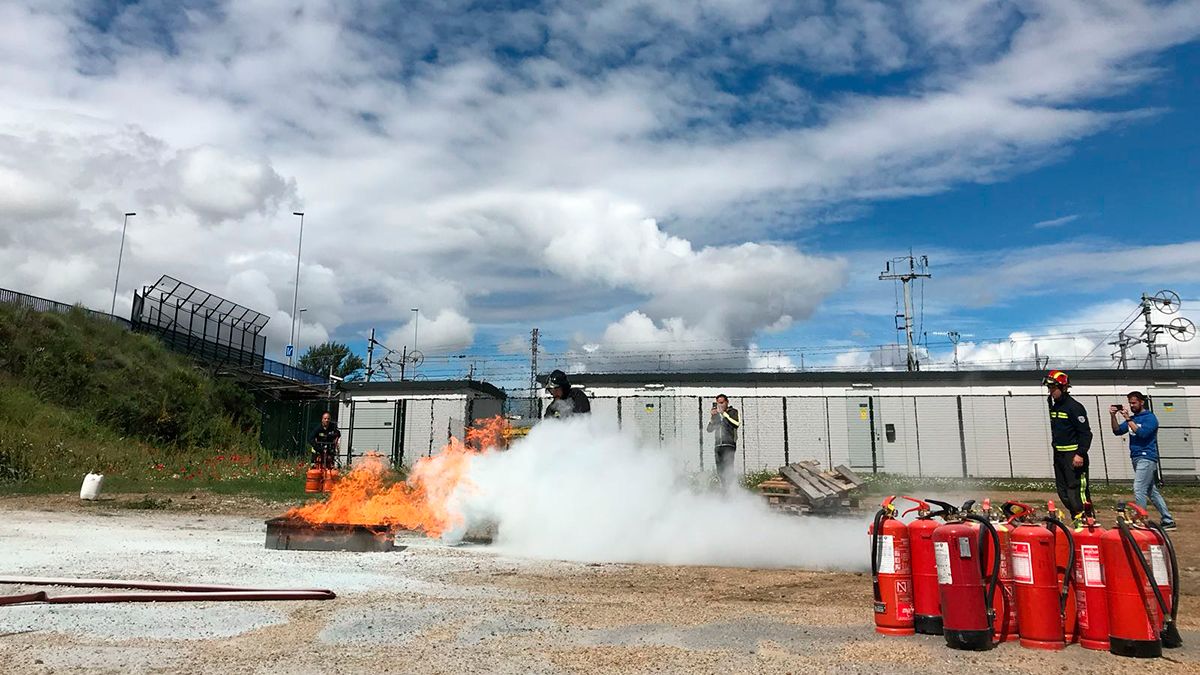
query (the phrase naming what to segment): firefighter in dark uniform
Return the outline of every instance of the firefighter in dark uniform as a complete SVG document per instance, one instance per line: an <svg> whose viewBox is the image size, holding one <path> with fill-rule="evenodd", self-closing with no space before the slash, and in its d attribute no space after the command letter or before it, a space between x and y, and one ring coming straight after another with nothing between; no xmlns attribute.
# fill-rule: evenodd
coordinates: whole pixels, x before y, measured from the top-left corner
<svg viewBox="0 0 1200 675"><path fill-rule="evenodd" d="M566 418L578 414L590 414L590 402L585 392L572 386L566 374L560 370L555 370L548 377L546 387L552 398L550 403L544 411L543 418Z"/></svg>
<svg viewBox="0 0 1200 675"><path fill-rule="evenodd" d="M1058 495L1071 514L1074 521L1079 524L1085 505L1091 502L1088 480L1088 453L1093 437L1085 407L1069 395L1070 381L1066 372L1056 370L1048 373L1043 382L1048 390L1048 402L1053 449L1053 462Z"/></svg>
<svg viewBox="0 0 1200 675"><path fill-rule="evenodd" d="M324 412L321 417L321 423L311 435L309 440L312 448L312 466L319 468L336 468L338 449L341 434L339 429L333 421L329 412Z"/></svg>

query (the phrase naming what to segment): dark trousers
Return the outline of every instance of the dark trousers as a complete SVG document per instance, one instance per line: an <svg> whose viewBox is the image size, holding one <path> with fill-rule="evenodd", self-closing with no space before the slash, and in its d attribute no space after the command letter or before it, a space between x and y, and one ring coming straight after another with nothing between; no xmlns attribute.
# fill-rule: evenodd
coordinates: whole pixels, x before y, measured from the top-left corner
<svg viewBox="0 0 1200 675"><path fill-rule="evenodd" d="M1084 511L1084 503L1091 501L1088 479L1089 460L1084 455L1084 466L1077 468L1072 465L1076 453L1071 451L1055 451L1053 460L1057 490L1063 506L1069 511L1073 518Z"/></svg>
<svg viewBox="0 0 1200 675"><path fill-rule="evenodd" d="M733 478L736 450L735 446L723 446L716 447L716 465L718 477L722 487L729 487L733 482Z"/></svg>

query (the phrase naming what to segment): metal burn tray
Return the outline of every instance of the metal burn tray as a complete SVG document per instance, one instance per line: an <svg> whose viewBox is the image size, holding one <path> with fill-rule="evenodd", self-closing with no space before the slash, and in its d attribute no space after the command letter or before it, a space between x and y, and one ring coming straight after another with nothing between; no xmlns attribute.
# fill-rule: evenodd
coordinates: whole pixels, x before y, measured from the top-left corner
<svg viewBox="0 0 1200 675"><path fill-rule="evenodd" d="M394 550L394 531L386 525L316 524L296 519L280 517L266 521L266 536L265 545L266 549L287 550L371 552L385 552Z"/></svg>

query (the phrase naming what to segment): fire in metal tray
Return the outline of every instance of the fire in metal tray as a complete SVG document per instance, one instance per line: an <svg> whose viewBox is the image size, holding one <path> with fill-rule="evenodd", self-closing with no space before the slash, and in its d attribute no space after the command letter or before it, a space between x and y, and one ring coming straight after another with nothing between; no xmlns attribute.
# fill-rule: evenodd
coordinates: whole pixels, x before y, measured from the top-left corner
<svg viewBox="0 0 1200 675"><path fill-rule="evenodd" d="M312 523L292 518L280 517L266 521L266 536L265 547L269 549L288 550L372 552L394 551L394 530L387 525L361 525L322 523Z"/></svg>

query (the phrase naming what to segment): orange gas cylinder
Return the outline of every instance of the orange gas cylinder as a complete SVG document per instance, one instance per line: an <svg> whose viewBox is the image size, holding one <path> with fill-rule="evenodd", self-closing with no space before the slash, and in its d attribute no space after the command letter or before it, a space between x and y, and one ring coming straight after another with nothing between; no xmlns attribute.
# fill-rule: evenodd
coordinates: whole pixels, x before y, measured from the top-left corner
<svg viewBox="0 0 1200 675"><path fill-rule="evenodd" d="M321 492L323 483L322 470L316 467L311 467L306 471L305 488L305 493L316 493Z"/></svg>
<svg viewBox="0 0 1200 675"><path fill-rule="evenodd" d="M876 632L887 635L914 635L914 612L909 535L907 526L899 518L894 502L895 495L884 500L869 530L871 542L874 612Z"/></svg>
<svg viewBox="0 0 1200 675"><path fill-rule="evenodd" d="M322 489L323 492L331 492L339 479L339 473L337 469L331 468L324 471L325 472Z"/></svg>

